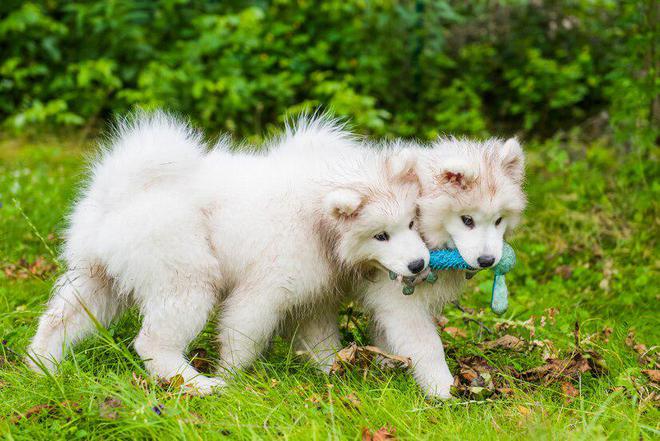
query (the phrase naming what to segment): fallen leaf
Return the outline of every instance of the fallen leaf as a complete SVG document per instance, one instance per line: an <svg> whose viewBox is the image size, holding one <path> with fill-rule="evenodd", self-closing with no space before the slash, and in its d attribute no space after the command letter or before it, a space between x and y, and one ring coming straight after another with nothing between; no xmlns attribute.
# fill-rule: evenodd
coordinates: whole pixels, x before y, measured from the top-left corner
<svg viewBox="0 0 660 441"><path fill-rule="evenodd" d="M553 307L551 307L543 311L546 313L551 324L555 324L555 318L559 310Z"/></svg>
<svg viewBox="0 0 660 441"><path fill-rule="evenodd" d="M436 318L436 323L439 327L443 328L449 323L449 319L446 317L442 315L437 317Z"/></svg>
<svg viewBox="0 0 660 441"><path fill-rule="evenodd" d="M467 333L462 329L454 327L446 327L442 330L452 336L453 338L462 337L460 338L465 338L467 337Z"/></svg>
<svg viewBox="0 0 660 441"><path fill-rule="evenodd" d="M362 403L360 399L353 393L351 393L343 397L343 401L353 407L357 409L361 407Z"/></svg>
<svg viewBox="0 0 660 441"><path fill-rule="evenodd" d="M202 348L196 348L191 350L189 354L189 359L191 364L198 372L207 374L211 372L211 366L210 359L206 350Z"/></svg>
<svg viewBox="0 0 660 441"><path fill-rule="evenodd" d="M305 402L308 402L314 404L317 409L321 409L320 403L323 402L321 398L318 394L314 393L305 399Z"/></svg>
<svg viewBox="0 0 660 441"><path fill-rule="evenodd" d="M496 382L496 375L499 371L488 363L484 358L476 356L457 359L460 369L459 375L454 378L454 384L451 389L452 395L466 397L472 399L482 400L492 396L496 393L502 396L509 395L514 392L508 386L508 384L497 384L503 380L499 376Z"/></svg>
<svg viewBox="0 0 660 441"><path fill-rule="evenodd" d="M118 419L118 413L117 409L122 406L121 400L115 397L107 397L99 406L99 412L101 417L105 419L114 420Z"/></svg>
<svg viewBox="0 0 660 441"><path fill-rule="evenodd" d="M31 277L35 277L41 279L46 279L53 273L57 271L57 266L55 263L48 261L44 256L39 256L32 262L22 259L15 263L6 264L3 269L5 276L10 279L21 280L25 280Z"/></svg>
<svg viewBox="0 0 660 441"><path fill-rule="evenodd" d="M11 418L11 422L15 424L24 418L27 419L40 415L41 413L45 411L47 415L52 415L58 411L60 407L67 407L74 410L79 410L79 404L75 402L68 401L64 401L59 404L39 404L34 406L29 409L23 414L16 414Z"/></svg>
<svg viewBox="0 0 660 441"><path fill-rule="evenodd" d="M334 374L340 374L345 372L345 365L354 365L357 357L358 347L356 343L351 343L350 345L344 348L337 352L335 359L329 373Z"/></svg>
<svg viewBox="0 0 660 441"><path fill-rule="evenodd" d="M529 370L522 373L521 376L524 380L541 382L548 384L556 381L560 379L577 379L582 373L591 372L597 375L603 372L606 367L602 358L594 352L588 351L584 353L576 352L570 358L562 359L551 358L546 360L546 364Z"/></svg>
<svg viewBox="0 0 660 441"><path fill-rule="evenodd" d="M656 383L660 383L660 370L652 369L641 370L642 373L646 374L651 381Z"/></svg>
<svg viewBox="0 0 660 441"><path fill-rule="evenodd" d="M388 427L382 427L376 431L372 433L368 428L362 428L362 441L376 441L395 440L395 429Z"/></svg>
<svg viewBox="0 0 660 441"><path fill-rule="evenodd" d="M558 267L553 271L563 279L566 280L570 279L573 273L573 269L571 266L567 265L563 265Z"/></svg>
<svg viewBox="0 0 660 441"><path fill-rule="evenodd" d="M169 387L173 389L177 389L184 385L185 381L184 377L180 374L176 374L176 375L170 378L169 381Z"/></svg>
<svg viewBox="0 0 660 441"><path fill-rule="evenodd" d="M131 383L135 386L146 391L150 390L149 389L149 382L144 378L140 375L139 375L134 372L132 372L132 378Z"/></svg>
<svg viewBox="0 0 660 441"><path fill-rule="evenodd" d="M568 382L563 382L561 386L562 391L567 398L567 402L572 402L574 398L578 396L579 395L579 391L574 387L572 383Z"/></svg>
<svg viewBox="0 0 660 441"><path fill-rule="evenodd" d="M531 410L529 408L519 405L517 407L520 414L525 417L530 415L531 414Z"/></svg>
<svg viewBox="0 0 660 441"><path fill-rule="evenodd" d="M348 346L338 352L329 373L339 374L344 373L346 365L351 365L360 366L364 368L368 367L371 362L374 358L378 358L390 365L408 368L412 366L411 358L390 354L374 346L359 346L353 342Z"/></svg>
<svg viewBox="0 0 660 441"><path fill-rule="evenodd" d="M365 351L371 353L371 355L375 355L387 360L391 361L403 367L409 368L412 367L412 360L408 357L401 356L387 353L379 348L374 346L365 346L357 352L363 352Z"/></svg>
<svg viewBox="0 0 660 441"><path fill-rule="evenodd" d="M479 346L485 349L492 349L499 348L508 349L512 350L519 351L523 350L524 345L524 341L517 337L507 334L493 341L488 341L482 342Z"/></svg>
<svg viewBox="0 0 660 441"><path fill-rule="evenodd" d="M660 353L656 351L655 354L651 354L647 346L645 344L637 342L634 330L629 330L629 331L625 340L625 344L629 347L633 349L639 356L639 362L644 365L651 365L657 368L660 364Z"/></svg>

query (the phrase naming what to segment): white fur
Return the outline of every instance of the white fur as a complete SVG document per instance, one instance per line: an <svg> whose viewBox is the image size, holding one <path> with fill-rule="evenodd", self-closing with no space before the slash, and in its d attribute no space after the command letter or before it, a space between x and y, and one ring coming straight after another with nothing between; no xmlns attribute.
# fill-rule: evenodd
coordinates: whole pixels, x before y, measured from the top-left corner
<svg viewBox="0 0 660 441"><path fill-rule="evenodd" d="M372 150L356 148L356 142L336 125L322 119L304 122L272 142L267 152L233 152L225 140L208 152L199 135L178 121L159 113L123 124L104 154L92 165L89 183L72 212L63 255L69 269L59 280L29 350L34 368L43 363L51 371L63 357L63 349L95 330L90 315L107 326L126 305L137 303L144 321L133 346L153 375L168 378L180 372L189 386L205 394L225 380L201 376L184 357L187 345L202 330L213 307L220 305L218 328L222 369L231 370L247 367L262 351L285 316L293 316L298 324L298 347L309 351L325 370L339 344L335 307L342 293L381 267L410 277L408 264L417 259L429 260L428 250L416 231L408 226L415 215L420 186L411 171L415 161L409 158L399 165L399 149ZM382 231L388 231L391 240L382 243L373 237Z"/></svg>
<svg viewBox="0 0 660 441"><path fill-rule="evenodd" d="M479 142L443 138L429 148L407 147L418 155L418 171L422 186L422 194L419 200L420 216L419 229L430 248L456 247L467 262L474 267L478 266L477 259L481 254L492 254L499 261L502 252L503 236L517 224L526 202L521 186L524 173L524 155L517 141L511 139L505 143L497 139ZM438 280L434 285L424 284L418 285L413 295L403 296L399 285L382 276L368 287L362 298L364 305L373 315L375 343L391 352L410 357L414 364L413 373L420 387L430 396L449 399L453 379L446 362L442 343L433 320L434 312L459 295L464 285L464 273L455 271L440 271ZM466 227L461 219L463 215L470 215L476 223L473 228ZM498 227L493 225L500 216L502 220ZM455 179L460 173L461 179Z"/></svg>

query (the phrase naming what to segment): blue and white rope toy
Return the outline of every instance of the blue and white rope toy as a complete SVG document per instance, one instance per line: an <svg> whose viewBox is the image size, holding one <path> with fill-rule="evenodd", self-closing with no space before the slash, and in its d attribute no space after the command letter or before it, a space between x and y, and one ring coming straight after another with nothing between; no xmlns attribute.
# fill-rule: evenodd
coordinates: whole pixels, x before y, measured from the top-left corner
<svg viewBox="0 0 660 441"><path fill-rule="evenodd" d="M508 309L508 291L505 280L505 274L511 270L516 262L516 258L515 253L512 248L508 243L504 243L503 246L502 256L498 264L490 269L494 272L494 277L491 301L491 309L496 314L502 314ZM430 261L429 266L431 271L425 280L430 283L434 283L437 279L437 275L434 271L445 270L463 270L475 272L483 269L481 268L474 268L467 264L460 254L457 249L438 249L430 251ZM404 278L403 295L410 295L414 293L414 285L408 283L408 278ZM396 279L397 275L394 273L390 273L390 278Z"/></svg>

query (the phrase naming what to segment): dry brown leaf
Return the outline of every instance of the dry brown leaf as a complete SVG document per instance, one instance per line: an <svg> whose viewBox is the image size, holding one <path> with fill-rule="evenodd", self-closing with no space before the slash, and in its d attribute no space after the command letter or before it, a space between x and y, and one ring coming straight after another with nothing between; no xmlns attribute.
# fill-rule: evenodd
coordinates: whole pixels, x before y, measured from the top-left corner
<svg viewBox="0 0 660 441"><path fill-rule="evenodd" d="M196 348L191 350L189 354L190 363L198 372L206 374L210 373L212 370L211 366L210 359L206 350L202 348Z"/></svg>
<svg viewBox="0 0 660 441"><path fill-rule="evenodd" d="M514 390L511 388L505 387L503 388L497 388L496 391L499 394L505 396L509 396L514 394Z"/></svg>
<svg viewBox="0 0 660 441"><path fill-rule="evenodd" d="M313 404L316 405L317 408L320 408L320 404L322 400L320 396L317 394L315 393L306 398L305 401Z"/></svg>
<svg viewBox="0 0 660 441"><path fill-rule="evenodd" d="M567 280L571 278L573 273L573 269L571 266L567 265L563 265L558 267L557 267L554 272L562 278L562 279Z"/></svg>
<svg viewBox="0 0 660 441"><path fill-rule="evenodd" d="M547 384L554 382L560 379L577 379L582 373L591 372L597 375L601 373L605 370L605 365L603 359L594 352L588 351L584 353L576 352L570 358L564 359L551 358L546 360L546 364L529 370L522 373L521 377L526 380L540 382Z"/></svg>
<svg viewBox="0 0 660 441"><path fill-rule="evenodd" d="M184 377L180 374L176 374L176 375L170 378L169 381L169 387L173 389L177 389L184 385L185 381Z"/></svg>
<svg viewBox="0 0 660 441"><path fill-rule="evenodd" d="M131 383L135 386L146 391L150 390L149 389L149 384L148 380L147 380L140 375L139 375L134 372L132 372L132 378Z"/></svg>
<svg viewBox="0 0 660 441"><path fill-rule="evenodd" d="M579 391L574 387L572 383L568 382L563 382L561 386L562 391L566 397L566 401L570 403L570 402L574 401L572 400L579 395Z"/></svg>
<svg viewBox="0 0 660 441"><path fill-rule="evenodd" d="M46 279L57 270L57 266L55 263L48 261L44 256L39 256L32 262L22 259L16 263L11 263L4 266L3 271L6 277L10 279L21 280L25 280L31 277Z"/></svg>
<svg viewBox="0 0 660 441"><path fill-rule="evenodd" d="M513 390L508 387L508 384L499 384L503 379L496 375L499 371L495 368L489 365L484 358L476 356L457 359L460 369L459 375L454 378L454 384L452 388L452 394L473 399L483 400L490 397L495 394L502 396L512 394Z"/></svg>
<svg viewBox="0 0 660 441"><path fill-rule="evenodd" d="M549 320L551 324L555 324L555 318L559 311L555 308L551 307L543 311L546 313Z"/></svg>
<svg viewBox="0 0 660 441"><path fill-rule="evenodd" d="M24 418L28 419L32 417L40 415L44 411L46 411L47 415L52 415L57 412L60 407L67 407L74 410L78 410L80 406L77 402L65 401L58 404L39 404L34 406L29 409L23 414L16 414L11 418L11 422L15 424Z"/></svg>
<svg viewBox="0 0 660 441"><path fill-rule="evenodd" d="M362 403L360 399L353 393L351 393L343 397L343 401L353 407L357 409L361 407Z"/></svg>
<svg viewBox="0 0 660 441"><path fill-rule="evenodd" d="M454 327L446 327L442 330L452 336L454 338L459 338L457 337L465 338L467 337L467 333L462 329Z"/></svg>
<svg viewBox="0 0 660 441"><path fill-rule="evenodd" d="M373 355L379 356L386 360L392 361L401 365L404 367L408 368L412 367L412 360L408 357L401 356L388 353L384 351L377 347L368 345L363 348L364 350L369 352Z"/></svg>
<svg viewBox="0 0 660 441"><path fill-rule="evenodd" d="M660 367L660 355L659 351L654 354L653 355L646 345L637 341L634 330L629 330L629 331L625 340L625 344L629 347L633 349L639 356L639 362L644 365L648 366L650 365L656 368Z"/></svg>
<svg viewBox="0 0 660 441"><path fill-rule="evenodd" d="M99 412L101 417L105 419L115 420L119 417L117 409L122 406L121 400L115 397L107 397L99 406Z"/></svg>
<svg viewBox="0 0 660 441"><path fill-rule="evenodd" d="M368 428L362 428L362 441L375 441L396 440L395 434L396 430L392 427L382 427L376 431L372 433Z"/></svg>
<svg viewBox="0 0 660 441"><path fill-rule="evenodd" d="M344 372L346 365L351 365L355 364L358 348L355 343L351 343L350 345L344 348L337 352L335 359L329 373L333 374L340 374Z"/></svg>
<svg viewBox="0 0 660 441"><path fill-rule="evenodd" d="M651 381L655 383L660 383L660 370L652 369L647 369L640 371L645 374L646 374Z"/></svg>
<svg viewBox="0 0 660 441"><path fill-rule="evenodd" d="M523 350L524 346L524 341L521 339L512 335L507 334L493 341L488 341L482 342L479 346L485 349L489 349L502 348L517 351Z"/></svg>
<svg viewBox="0 0 660 441"><path fill-rule="evenodd" d="M437 317L436 318L436 324L442 328L443 328L449 323L449 319L446 317L442 315L441 315Z"/></svg>
<svg viewBox="0 0 660 441"><path fill-rule="evenodd" d="M364 368L368 367L372 360L376 357L381 359L388 364L408 368L412 366L412 362L410 358L391 354L383 351L379 348L374 346L358 346L356 343L352 343L338 352L329 373L341 374L345 372L346 365L353 365L360 366Z"/></svg>

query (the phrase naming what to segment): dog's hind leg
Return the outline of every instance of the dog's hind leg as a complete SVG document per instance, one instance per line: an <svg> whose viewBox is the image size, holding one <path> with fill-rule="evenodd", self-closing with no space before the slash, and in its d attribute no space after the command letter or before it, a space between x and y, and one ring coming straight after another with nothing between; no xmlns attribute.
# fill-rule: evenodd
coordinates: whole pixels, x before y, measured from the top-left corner
<svg viewBox="0 0 660 441"><path fill-rule="evenodd" d="M318 369L328 374L334 361L336 353L341 349L341 345L338 324L338 314L333 310L327 311L320 311L301 321L295 333L294 340L294 347L296 351L302 351L308 354Z"/></svg>
<svg viewBox="0 0 660 441"><path fill-rule="evenodd" d="M229 372L249 367L263 351L280 324L281 314L281 297L287 295L274 289L267 280L263 280L258 284L236 288L232 294L223 304L221 316L218 325L219 333L221 368Z"/></svg>
<svg viewBox="0 0 660 441"><path fill-rule="evenodd" d="M146 369L154 376L168 380L178 374L182 376L187 387L200 394L212 393L213 388L223 386L224 382L218 378L210 378L201 374L190 365L184 354L188 345L202 330L215 303L215 296L212 288L196 284L191 286L179 287L163 287L138 299L143 317L142 327L134 343L135 350L144 361Z"/></svg>
<svg viewBox="0 0 660 441"><path fill-rule="evenodd" d="M57 364L62 360L65 349L95 331L98 322L103 326L107 326L122 308L122 302L112 294L109 282L103 273L93 268L70 269L59 278L54 287L52 296L47 305L47 309L40 319L37 331L28 350L27 364L34 370L40 373L44 368L50 371L56 370Z"/></svg>

